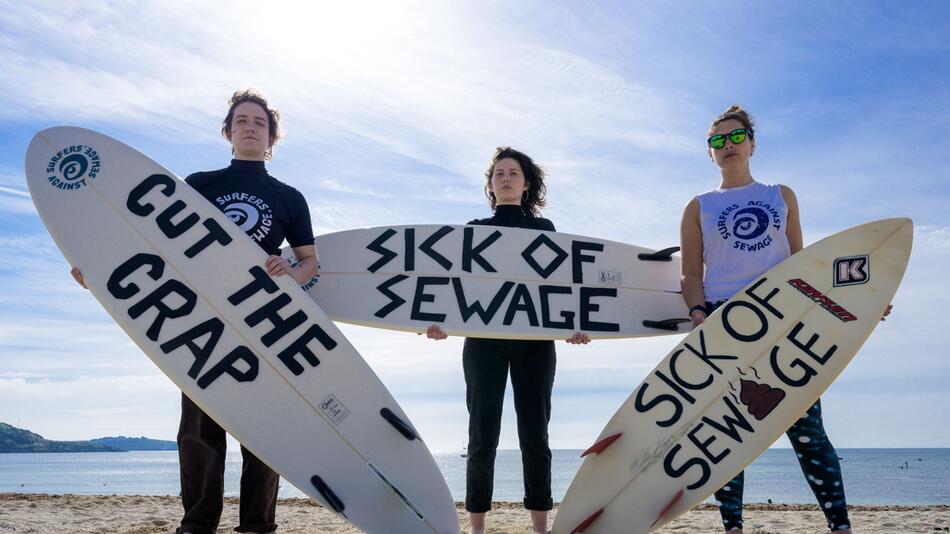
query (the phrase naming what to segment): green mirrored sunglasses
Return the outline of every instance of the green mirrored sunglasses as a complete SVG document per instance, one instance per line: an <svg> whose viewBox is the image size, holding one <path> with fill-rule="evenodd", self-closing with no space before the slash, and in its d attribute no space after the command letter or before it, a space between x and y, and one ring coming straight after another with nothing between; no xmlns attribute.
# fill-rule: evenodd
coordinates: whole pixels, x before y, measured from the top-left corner
<svg viewBox="0 0 950 534"><path fill-rule="evenodd" d="M738 128L726 134L717 134L712 136L707 139L708 147L715 149L721 149L725 146L727 137L733 144L740 144L744 142L749 135L749 130L745 128Z"/></svg>

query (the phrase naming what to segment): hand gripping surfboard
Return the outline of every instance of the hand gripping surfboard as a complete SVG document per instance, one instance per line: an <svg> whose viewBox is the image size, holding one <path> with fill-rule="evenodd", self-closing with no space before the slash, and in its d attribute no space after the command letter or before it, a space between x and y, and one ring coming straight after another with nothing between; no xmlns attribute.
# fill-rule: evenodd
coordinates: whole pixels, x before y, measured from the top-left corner
<svg viewBox="0 0 950 534"><path fill-rule="evenodd" d="M878 323L896 291L908 263L912 242L912 222L908 219L887 219L854 227L809 246L768 271L728 301L675 347L632 393L595 440L560 505L553 530L556 534L645 533L665 524L714 493L781 436L811 406L851 360Z"/></svg>
<svg viewBox="0 0 950 534"><path fill-rule="evenodd" d="M454 502L431 454L401 408L359 354L311 298L288 276L270 278L262 268L266 254L220 211L166 169L130 147L102 134L76 127L54 127L35 134L26 154L26 176L32 198L50 234L71 265L79 267L91 292L128 335L179 388L233 436L296 487L367 532L458 533L459 529Z"/></svg>

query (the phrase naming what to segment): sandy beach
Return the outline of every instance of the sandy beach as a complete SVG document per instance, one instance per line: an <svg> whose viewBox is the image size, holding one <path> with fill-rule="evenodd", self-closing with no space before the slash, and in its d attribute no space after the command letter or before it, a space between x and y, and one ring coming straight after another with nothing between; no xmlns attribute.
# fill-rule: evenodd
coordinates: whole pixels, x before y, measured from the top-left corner
<svg viewBox="0 0 950 534"><path fill-rule="evenodd" d="M55 495L17 494L0 494L0 532L45 534L64 533L154 534L173 532L181 516L180 499L176 497ZM879 533L890 532L913 533L935 533L950 531L950 505L928 506L851 506L851 516L856 532ZM745 521L747 533L765 534L826 532L822 515L815 505L753 505L746 506ZM278 507L279 532L290 534L355 534L360 532L313 501L302 499L282 499ZM531 532L527 514L519 503L496 503L489 517L489 532L496 534L523 534ZM702 505L656 532L665 533L720 533L718 512L712 506ZM238 499L228 497L219 532L231 532L237 521ZM467 516L457 502L463 533L468 531Z"/></svg>

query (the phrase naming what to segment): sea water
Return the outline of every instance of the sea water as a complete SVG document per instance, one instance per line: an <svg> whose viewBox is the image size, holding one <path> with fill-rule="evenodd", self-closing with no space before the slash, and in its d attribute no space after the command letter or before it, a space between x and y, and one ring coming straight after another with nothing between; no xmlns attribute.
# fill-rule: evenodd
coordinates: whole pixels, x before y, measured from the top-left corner
<svg viewBox="0 0 950 534"><path fill-rule="evenodd" d="M0 454L0 492L59 494L138 495L178 495L180 491L178 452L156 452L92 453L34 453ZM950 504L950 449L838 449L849 504L895 505ZM769 449L746 470L745 502L810 503L814 498L800 470L795 453L790 449ZM494 500L519 502L524 496L520 453L516 450L499 450L496 458ZM555 502L561 500L580 464L580 450L554 450L552 466L552 491ZM435 454L435 458L456 500L465 500L465 458L458 452ZM226 495L237 495L241 466L240 451L231 451L227 455L225 481ZM302 497L306 495L285 481L281 482L280 497Z"/></svg>

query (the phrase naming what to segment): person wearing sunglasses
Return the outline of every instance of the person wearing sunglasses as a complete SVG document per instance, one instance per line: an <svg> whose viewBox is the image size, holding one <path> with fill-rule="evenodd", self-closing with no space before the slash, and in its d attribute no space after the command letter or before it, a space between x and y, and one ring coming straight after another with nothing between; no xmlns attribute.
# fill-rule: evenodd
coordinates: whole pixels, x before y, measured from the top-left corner
<svg viewBox="0 0 950 534"><path fill-rule="evenodd" d="M732 106L713 121L708 132L707 149L710 158L719 168L721 176L719 187L695 197L686 205L681 222L682 290L694 328L703 323L707 315L761 274L804 247L796 195L785 185L767 185L754 180L750 170L750 160L755 151L755 133L751 116L739 106ZM831 532L851 533L840 466L837 455L823 428L820 399L786 433L797 455L803 472L826 518ZM715 494L726 532L742 532L742 499L744 476L742 471Z"/></svg>

